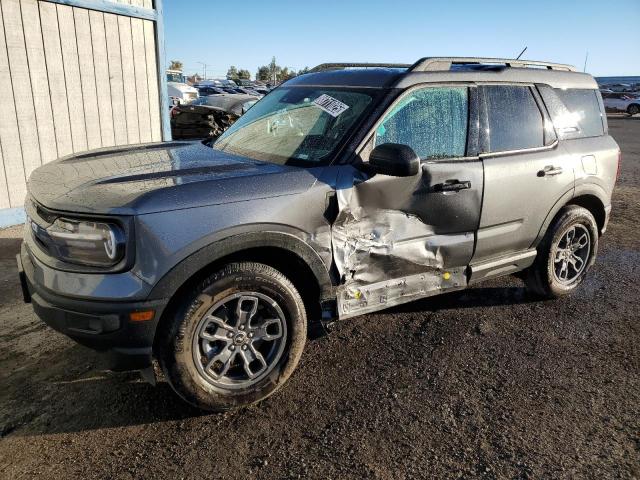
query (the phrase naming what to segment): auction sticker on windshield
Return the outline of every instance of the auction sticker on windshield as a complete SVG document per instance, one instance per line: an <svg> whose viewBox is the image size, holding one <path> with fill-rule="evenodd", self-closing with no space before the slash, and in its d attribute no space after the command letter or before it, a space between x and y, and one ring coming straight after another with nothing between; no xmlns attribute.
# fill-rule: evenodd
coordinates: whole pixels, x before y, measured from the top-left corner
<svg viewBox="0 0 640 480"><path fill-rule="evenodd" d="M313 103L321 109L329 114L334 117L338 116L349 108L349 106L334 98L327 94L323 94L314 100Z"/></svg>

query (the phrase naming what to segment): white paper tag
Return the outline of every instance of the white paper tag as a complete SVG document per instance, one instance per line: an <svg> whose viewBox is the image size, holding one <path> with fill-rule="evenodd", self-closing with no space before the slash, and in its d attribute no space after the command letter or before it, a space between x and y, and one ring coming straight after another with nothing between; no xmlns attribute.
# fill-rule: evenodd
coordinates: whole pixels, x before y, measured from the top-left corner
<svg viewBox="0 0 640 480"><path fill-rule="evenodd" d="M329 114L334 117L338 116L349 108L349 106L334 98L327 94L323 94L314 100L313 103L321 109Z"/></svg>

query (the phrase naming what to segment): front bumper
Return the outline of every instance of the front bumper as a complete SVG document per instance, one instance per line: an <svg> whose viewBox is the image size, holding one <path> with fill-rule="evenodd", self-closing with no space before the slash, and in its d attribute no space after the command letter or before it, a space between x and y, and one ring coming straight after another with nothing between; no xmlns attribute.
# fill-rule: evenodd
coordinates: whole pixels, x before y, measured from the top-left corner
<svg viewBox="0 0 640 480"><path fill-rule="evenodd" d="M24 243L17 258L19 276L25 302L32 304L36 315L48 325L83 345L104 352L108 358L109 367L113 370L135 370L147 368L151 365L153 341L158 321L167 303L165 299L149 301L110 301L73 298L58 294L38 283L34 274L37 259L33 259ZM130 321L129 316L131 312L154 310L153 319L145 321ZM49 267L38 265L40 269Z"/></svg>

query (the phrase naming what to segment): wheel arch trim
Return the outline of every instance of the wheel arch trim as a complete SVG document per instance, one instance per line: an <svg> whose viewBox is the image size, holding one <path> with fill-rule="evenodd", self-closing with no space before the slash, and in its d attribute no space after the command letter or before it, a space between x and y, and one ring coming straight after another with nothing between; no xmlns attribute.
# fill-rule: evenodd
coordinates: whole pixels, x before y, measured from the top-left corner
<svg viewBox="0 0 640 480"><path fill-rule="evenodd" d="M532 246L536 247L544 236L551 223L561 209L567 205L572 204L581 204L575 200L587 197L591 197L597 199L600 203L604 213L608 204L606 193L600 185L593 183L583 183L568 191L563 194L554 205L547 215ZM599 234L601 232L602 226L598 225Z"/></svg>
<svg viewBox="0 0 640 480"><path fill-rule="evenodd" d="M567 203L581 206L590 211L596 219L598 234L602 235L606 229L608 215L607 210L610 209L610 197L600 185L593 183L586 183L576 186L574 197Z"/></svg>
<svg viewBox="0 0 640 480"><path fill-rule="evenodd" d="M309 266L322 293L331 291L333 284L328 270L318 253L309 245L301 239L289 233L270 231L253 231L229 236L211 243L187 256L177 264L157 282L149 295L148 299L163 298L172 298L181 286L199 272L208 266L226 257L247 250L261 248L275 248L292 253L297 256Z"/></svg>

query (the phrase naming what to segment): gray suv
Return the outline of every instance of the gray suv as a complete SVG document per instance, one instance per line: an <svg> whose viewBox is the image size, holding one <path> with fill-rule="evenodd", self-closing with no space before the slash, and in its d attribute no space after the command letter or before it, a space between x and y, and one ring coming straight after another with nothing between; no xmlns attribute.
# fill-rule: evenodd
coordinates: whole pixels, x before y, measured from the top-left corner
<svg viewBox="0 0 640 480"><path fill-rule="evenodd" d="M214 142L173 142L104 149L70 156L40 167L30 176L26 206L28 220L18 264L25 298L43 321L84 345L108 352L114 370L135 369L153 381L152 359L156 358L167 380L183 399L203 409L223 410L262 400L284 384L298 364L309 332L317 326L437 294L462 289L486 279L517 273L536 296L552 298L568 294L580 285L596 256L599 236L605 232L621 152L609 134L600 92L594 78L565 65L517 60L466 58L422 58L413 65L324 64L270 92Z"/></svg>

